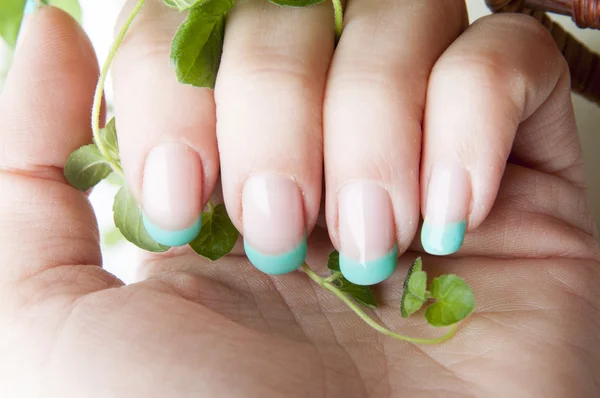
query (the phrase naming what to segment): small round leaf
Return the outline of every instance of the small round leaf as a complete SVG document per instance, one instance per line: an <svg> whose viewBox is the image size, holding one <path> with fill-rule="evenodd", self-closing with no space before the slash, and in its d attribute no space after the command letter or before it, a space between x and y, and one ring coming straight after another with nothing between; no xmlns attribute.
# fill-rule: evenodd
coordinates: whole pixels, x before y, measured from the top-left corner
<svg viewBox="0 0 600 398"><path fill-rule="evenodd" d="M93 187L113 172L112 168L107 161L102 155L94 143L79 148L70 155L64 168L64 174L70 184L74 187L84 192Z"/></svg>
<svg viewBox="0 0 600 398"><path fill-rule="evenodd" d="M452 325L461 321L470 315L475 307L475 301L473 293L468 284L462 279L455 275L443 275L433 280L430 287L432 297L437 301L427 309L425 316L429 324L435 327L443 327Z"/></svg>

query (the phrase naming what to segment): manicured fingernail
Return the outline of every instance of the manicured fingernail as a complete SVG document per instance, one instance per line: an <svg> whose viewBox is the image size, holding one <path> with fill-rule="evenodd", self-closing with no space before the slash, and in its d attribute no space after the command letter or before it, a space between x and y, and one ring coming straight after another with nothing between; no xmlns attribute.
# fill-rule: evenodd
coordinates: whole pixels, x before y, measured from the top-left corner
<svg viewBox="0 0 600 398"><path fill-rule="evenodd" d="M144 224L150 236L159 243L169 246L181 246L190 242L199 234L201 226L202 194L202 167L200 158L197 152L182 143L165 143L156 147L148 154L145 165L143 181L142 196L144 215Z"/></svg>
<svg viewBox="0 0 600 398"><path fill-rule="evenodd" d="M379 283L391 276L396 267L397 259L397 251L395 226L391 202L388 192L379 184L374 182L358 182L341 189L339 196L339 227L340 249L340 269L345 278L354 284L363 285L371 285Z"/></svg>
<svg viewBox="0 0 600 398"><path fill-rule="evenodd" d="M28 0L25 4L23 11L23 16L19 30L15 46L15 51L17 51L21 48L24 38L29 27L31 16L38 8L38 4L33 0Z"/></svg>
<svg viewBox="0 0 600 398"><path fill-rule="evenodd" d="M458 251L462 244L466 230L466 221L470 197L470 179L465 169L455 164L438 164L433 167L430 179L426 202L426 212L421 234L421 239L424 250L428 253L435 255L447 255Z"/></svg>
<svg viewBox="0 0 600 398"><path fill-rule="evenodd" d="M307 248L305 232L304 209L302 197L298 184L290 178L272 174L250 176L243 189L242 198L244 245L247 257L256 268L265 273L275 275L289 273L300 267L306 258Z"/></svg>
<svg viewBox="0 0 600 398"><path fill-rule="evenodd" d="M33 14L36 10L38 5L37 4L35 0L27 0L27 1L24 8L24 14L27 15Z"/></svg>

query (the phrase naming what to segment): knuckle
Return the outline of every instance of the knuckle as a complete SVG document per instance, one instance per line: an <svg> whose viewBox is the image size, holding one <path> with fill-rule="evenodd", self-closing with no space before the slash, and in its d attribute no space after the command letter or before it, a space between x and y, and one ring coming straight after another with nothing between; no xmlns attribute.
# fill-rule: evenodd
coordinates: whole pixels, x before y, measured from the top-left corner
<svg viewBox="0 0 600 398"><path fill-rule="evenodd" d="M507 15L502 14L485 17L479 20L472 27L470 43L476 43L473 48L450 52L437 70L442 75L451 74L454 79L481 93L487 91L487 97L512 102L511 106L523 111L530 108L532 98L539 98L540 93L551 92L559 80L561 76L568 76L568 67L549 31L534 18L524 15Z"/></svg>
<svg viewBox="0 0 600 398"><path fill-rule="evenodd" d="M535 49L536 53L543 59L546 59L551 62L565 62L565 61L551 33L541 22L529 15L513 13L495 14L479 19L474 25L487 26L487 30L497 34L498 38L514 43L513 47L515 50L519 48L527 50Z"/></svg>
<svg viewBox="0 0 600 398"><path fill-rule="evenodd" d="M251 45L239 50L234 54L230 54L226 65L222 64L220 72L224 72L227 78L219 81L220 85L226 84L241 87L277 87L279 91L283 89L297 88L303 91L307 89L313 89L322 83L321 79L316 79L313 72L315 68L306 60L296 54L282 51L271 46L259 45Z"/></svg>
<svg viewBox="0 0 600 398"><path fill-rule="evenodd" d="M549 44L554 45L554 41L550 33L538 20L531 16L523 14L513 14L499 14L488 17L499 25L504 30L508 32L512 32L511 36L529 37L533 41L547 45Z"/></svg>
<svg viewBox="0 0 600 398"><path fill-rule="evenodd" d="M372 107L376 106L382 109L393 109L401 113L406 120L421 120L424 113L425 99L428 75L428 70L416 70L408 66L393 64L385 65L375 60L356 62L353 66L331 75L327 83L327 89L325 95L325 104L336 104L336 108L347 106L353 108L360 107L368 103Z"/></svg>
<svg viewBox="0 0 600 398"><path fill-rule="evenodd" d="M505 98L510 99L514 102L513 106L521 109L524 105L528 78L522 72L516 69L511 59L500 50L490 48L483 51L470 53L466 52L452 55L440 68L435 68L432 79L440 79L453 81L455 85L461 85L466 89L476 88L475 92L487 92L486 99L491 95L496 98Z"/></svg>
<svg viewBox="0 0 600 398"><path fill-rule="evenodd" d="M117 57L126 58L134 61L140 59L145 60L149 58L153 60L157 58L161 58L160 63L169 54L171 47L171 42L176 33L177 29L184 20L184 16L179 14L176 10L172 10L162 4L162 0L147 0L142 11L137 16L134 23L128 31L126 38L117 53ZM127 0L118 16L113 30L116 37L119 34L129 15L136 4L138 0Z"/></svg>

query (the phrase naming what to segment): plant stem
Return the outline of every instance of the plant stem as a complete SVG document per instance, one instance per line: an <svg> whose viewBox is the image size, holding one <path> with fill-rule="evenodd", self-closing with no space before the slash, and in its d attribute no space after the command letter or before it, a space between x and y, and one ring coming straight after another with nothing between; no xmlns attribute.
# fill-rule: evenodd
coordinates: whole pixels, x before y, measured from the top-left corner
<svg viewBox="0 0 600 398"><path fill-rule="evenodd" d="M342 33L343 27L343 13L342 0L332 0L334 9L335 19L335 26L336 42L340 38Z"/></svg>
<svg viewBox="0 0 600 398"><path fill-rule="evenodd" d="M329 283L330 283L338 279L339 277L339 272L328 277L323 279L324 282Z"/></svg>
<svg viewBox="0 0 600 398"><path fill-rule="evenodd" d="M416 344L427 345L439 344L448 340L454 335L457 329L457 325L452 325L445 334L437 338L427 339L429 338L420 338L408 336L396 333L379 324L370 317L353 301L336 287L328 281L329 278L325 279L316 274L308 265L306 262L301 266L308 276L315 282L338 297L341 300L366 323L378 332L396 339Z"/></svg>
<svg viewBox="0 0 600 398"><path fill-rule="evenodd" d="M207 211L211 213L214 212L215 206L215 205L210 199L207 203L206 208L207 206Z"/></svg>
<svg viewBox="0 0 600 398"><path fill-rule="evenodd" d="M109 163L115 172L124 178L123 171L121 167L109 154L100 136L100 114L105 82L111 65L114 59L115 55L123 40L130 26L144 4L146 0L139 0L113 43L108 56L103 65L94 96L94 100L92 110L92 128L94 140L100 152Z"/></svg>

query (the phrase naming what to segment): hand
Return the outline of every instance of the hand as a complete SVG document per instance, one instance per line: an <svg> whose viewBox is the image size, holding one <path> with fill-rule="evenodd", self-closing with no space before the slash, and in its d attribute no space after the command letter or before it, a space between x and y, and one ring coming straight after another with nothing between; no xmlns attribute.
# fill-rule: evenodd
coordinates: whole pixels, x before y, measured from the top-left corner
<svg viewBox="0 0 600 398"><path fill-rule="evenodd" d="M280 9L258 0L242 3L231 16L216 98L224 197L235 223L257 247L280 235L278 250L310 230L308 263L322 265L331 246L325 230L315 226L321 193L321 144L324 126L329 232L335 246L351 254L372 255L397 243L400 253L409 247L417 229L420 190L426 203L425 218L441 231L453 222L467 221L469 231L459 252L451 257L423 257L428 270L456 273L471 283L479 306L454 339L440 346L416 346L379 336L327 292L318 290L301 271L275 277L256 271L245 258L232 256L211 264L184 248L143 258L144 281L127 286L103 270L94 215L85 195L68 186L61 171L70 152L91 140L89 109L99 69L89 42L77 24L57 9L45 8L34 17L0 98L0 227L0 396L5 397L361 397L365 396L596 397L599 366L599 259L592 218L586 200L581 154L570 100L568 70L547 32L526 16L487 17L462 33L466 19L462 2L436 2L355 0L348 5L347 28L335 54L325 87L326 73L333 50L327 6L298 10ZM180 16L168 13L155 1L147 4L124 46L115 69L117 118L126 174L148 213L158 209L157 217L182 223L210 197L219 166L215 136L215 102L210 91L177 85L167 63L168 40ZM381 306L374 314L390 328L414 335L424 334L422 323L402 320L397 311L402 278L415 252L400 257L398 271L376 289ZM274 206L271 218L262 220L258 202L241 203L243 182L256 175L255 185L279 190L262 192ZM151 189L142 184L145 157L166 162L166 175L153 176ZM169 206L168 195L160 197L160 183L178 195L181 207ZM370 237L364 246L353 246L352 233ZM347 194L338 212L336 192ZM241 215L241 204L255 213ZM351 229L362 219L365 229ZM424 157L419 170L421 139ZM320 108L325 91L324 120Z"/></svg>

